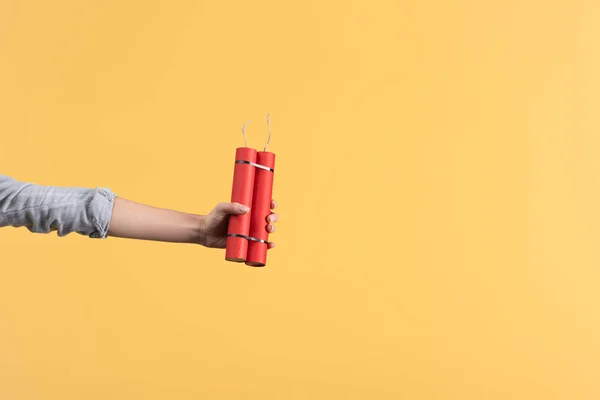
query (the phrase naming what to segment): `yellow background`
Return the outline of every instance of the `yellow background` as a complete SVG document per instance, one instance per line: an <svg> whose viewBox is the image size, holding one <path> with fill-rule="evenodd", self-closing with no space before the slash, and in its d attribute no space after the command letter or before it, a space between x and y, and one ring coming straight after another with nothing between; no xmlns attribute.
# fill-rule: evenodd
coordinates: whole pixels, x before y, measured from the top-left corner
<svg viewBox="0 0 600 400"><path fill-rule="evenodd" d="M273 137L270 149L278 155L274 194L281 216L267 268L255 269L223 261L224 252L192 246L111 239L100 241L79 236L33 235L25 229L0 229L0 399L40 399L600 399L600 211L600 45L600 5L595 1L437 0L385 1L4 1L0 3L0 172L20 180L62 186L109 187L120 196L158 206L203 213L230 196L234 149L243 144L239 126L250 118L250 146L261 147L266 139L266 112L272 112Z"/></svg>

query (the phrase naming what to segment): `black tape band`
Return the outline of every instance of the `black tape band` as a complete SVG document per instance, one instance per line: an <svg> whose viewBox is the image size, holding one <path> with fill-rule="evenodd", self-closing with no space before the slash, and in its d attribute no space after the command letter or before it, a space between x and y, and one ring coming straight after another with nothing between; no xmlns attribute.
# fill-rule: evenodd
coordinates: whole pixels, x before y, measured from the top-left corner
<svg viewBox="0 0 600 400"><path fill-rule="evenodd" d="M243 235L239 234L229 234L226 236L231 237L237 237L241 238L258 242L263 243L268 245L270 243L266 241L261 239Z"/></svg>

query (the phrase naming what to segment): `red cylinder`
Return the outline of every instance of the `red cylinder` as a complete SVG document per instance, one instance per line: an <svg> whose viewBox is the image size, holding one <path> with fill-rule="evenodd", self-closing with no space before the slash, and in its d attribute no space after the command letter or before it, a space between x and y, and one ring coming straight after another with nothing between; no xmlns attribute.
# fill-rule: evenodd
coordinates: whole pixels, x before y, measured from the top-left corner
<svg viewBox="0 0 600 400"><path fill-rule="evenodd" d="M232 190L231 202L236 202L250 207L250 211L242 215L231 215L229 221L228 230L228 234L226 242L226 261L242 262L246 261L248 245L248 239L251 221L253 194L256 168L252 165L256 162L257 151L250 148L244 147L236 149L236 154Z"/></svg>
<svg viewBox="0 0 600 400"><path fill-rule="evenodd" d="M268 152L258 152L256 160L257 165L255 175L251 217L248 247L246 262L247 265L252 266L261 267L266 265L268 234L266 228L268 224L267 219L271 212L272 191L273 187L275 158L275 154Z"/></svg>

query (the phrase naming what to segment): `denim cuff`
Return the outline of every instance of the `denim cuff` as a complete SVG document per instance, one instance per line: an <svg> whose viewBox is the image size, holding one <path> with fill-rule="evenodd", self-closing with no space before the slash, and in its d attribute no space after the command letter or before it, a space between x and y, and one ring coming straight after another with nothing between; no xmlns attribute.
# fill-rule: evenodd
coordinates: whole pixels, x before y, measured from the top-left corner
<svg viewBox="0 0 600 400"><path fill-rule="evenodd" d="M91 238L99 238L103 239L107 236L113 211L114 201L117 195L107 188L96 188L95 193L89 205L89 215L91 215L94 226L97 229L88 236Z"/></svg>

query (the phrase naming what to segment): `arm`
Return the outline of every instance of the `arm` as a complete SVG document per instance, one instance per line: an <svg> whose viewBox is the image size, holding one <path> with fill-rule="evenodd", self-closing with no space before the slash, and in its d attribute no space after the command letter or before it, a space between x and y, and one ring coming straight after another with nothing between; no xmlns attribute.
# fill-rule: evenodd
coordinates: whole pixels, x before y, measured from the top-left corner
<svg viewBox="0 0 600 400"><path fill-rule="evenodd" d="M117 237L174 242L190 243L198 240L201 234L200 229L204 220L202 216L153 207L123 199L117 198L114 205L111 221L109 226L108 235Z"/></svg>
<svg viewBox="0 0 600 400"><path fill-rule="evenodd" d="M237 203L220 203L206 216L153 207L120 198L116 198L108 235L117 237L170 242L197 243L208 247L225 248L229 215L244 214L248 212L248 207ZM264 223L268 232L274 232L276 228L272 224L278 220L277 214L271 214ZM271 205L273 210L277 205L274 200ZM270 243L269 248L274 247L274 243Z"/></svg>
<svg viewBox="0 0 600 400"><path fill-rule="evenodd" d="M89 189L83 188L67 188L37 185L20 182L0 174L0 226L27 227L31 232L46 233L56 230L60 237L74 232L94 238L104 238L108 236L136 239L200 244L207 247L224 248L225 246L229 215L242 214L248 211L245 206L235 203L220 203L206 216L152 207L117 197L113 192L104 188ZM278 220L277 214L271 214L265 222L265 229L271 233L275 231L273 224ZM276 203L272 201L272 208L276 208Z"/></svg>

